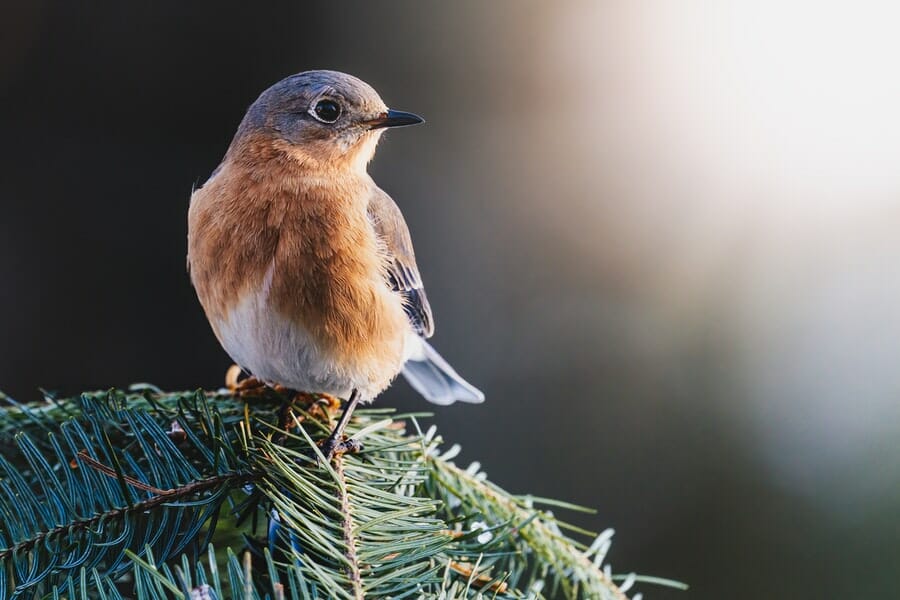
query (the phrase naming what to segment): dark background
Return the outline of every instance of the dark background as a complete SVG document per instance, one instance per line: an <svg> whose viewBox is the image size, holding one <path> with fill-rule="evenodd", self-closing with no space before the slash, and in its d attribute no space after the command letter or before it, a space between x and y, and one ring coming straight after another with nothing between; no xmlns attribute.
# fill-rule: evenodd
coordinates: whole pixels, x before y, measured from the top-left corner
<svg viewBox="0 0 900 600"><path fill-rule="evenodd" d="M157 2L34 2L4 7L0 23L0 334L0 387L21 401L39 399L38 386L64 393L149 381L166 388L219 387L228 363L204 319L185 272L186 213L192 185L204 181L220 159L245 109L262 89L288 74L312 68L343 69L373 84L390 106L423 114L428 125L388 133L370 170L406 213L437 322L436 347L489 398L484 405L433 408L444 438L464 444L463 460L480 460L494 481L509 489L595 506L598 515L573 519L597 530L610 526L618 531L610 557L615 571L658 575L690 582L687 594L643 585L646 598L887 598L900 594L900 417L896 358L900 352L899 202L896 65L885 65L883 15L814 13L774 7L768 12L607 2L445 2L335 3ZM429 409L400 381L378 401L407 409ZM851 27L863 45L847 44L845 27Z"/></svg>

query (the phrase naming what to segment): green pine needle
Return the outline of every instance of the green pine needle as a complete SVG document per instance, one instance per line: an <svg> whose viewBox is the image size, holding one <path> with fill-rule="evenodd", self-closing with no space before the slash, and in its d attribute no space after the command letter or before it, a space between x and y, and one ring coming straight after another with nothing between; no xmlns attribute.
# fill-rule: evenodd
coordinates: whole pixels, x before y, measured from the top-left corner
<svg viewBox="0 0 900 600"><path fill-rule="evenodd" d="M612 534L611 529L591 539L586 531L558 520L550 510L587 510L555 500L512 495L486 480L477 464L464 469L452 463L459 447L444 448L433 427L422 433L415 415L395 415L385 409L359 410L347 429L365 442L364 451L325 462L316 444L328 435L327 404L288 399L271 390L248 400L224 392L165 392L145 383L126 392L114 390L23 405L0 394L9 406L0 410L0 598L207 599L311 600L317 598L417 598L449 600L459 598L589 598L621 600L636 582L682 587L665 579L632 575L614 576L605 562Z"/></svg>

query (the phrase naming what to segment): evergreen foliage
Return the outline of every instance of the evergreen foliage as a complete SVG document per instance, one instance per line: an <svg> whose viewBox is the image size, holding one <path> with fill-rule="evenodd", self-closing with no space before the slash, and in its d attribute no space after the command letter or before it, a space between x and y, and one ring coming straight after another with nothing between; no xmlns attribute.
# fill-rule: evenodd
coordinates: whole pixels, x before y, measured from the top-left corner
<svg viewBox="0 0 900 600"><path fill-rule="evenodd" d="M145 384L125 392L112 390L23 406L0 394L10 406L0 411L0 598L204 599L423 598L573 598L623 599L638 577L615 578L604 563L612 531L588 540L587 533L557 520L550 508L578 509L555 501L511 495L487 481L476 463L464 469L451 462L459 448L444 449L433 427L422 433L416 415L394 415L390 409L360 409L347 431L365 444L362 451L325 462L315 443L327 437L337 406L313 395L288 398L270 389L250 398L226 392L166 393Z"/></svg>

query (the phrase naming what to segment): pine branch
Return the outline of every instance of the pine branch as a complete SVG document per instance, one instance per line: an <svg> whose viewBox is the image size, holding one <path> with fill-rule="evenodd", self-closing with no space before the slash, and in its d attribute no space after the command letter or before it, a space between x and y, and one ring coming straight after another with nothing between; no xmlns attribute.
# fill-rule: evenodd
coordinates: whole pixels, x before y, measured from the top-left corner
<svg viewBox="0 0 900 600"><path fill-rule="evenodd" d="M464 469L452 464L459 447L443 451L434 430L407 434L408 423L418 432L416 416L393 415L388 409L362 409L349 425L349 433L365 442L365 450L325 462L316 444L327 436L332 407L313 398L288 398L271 391L251 400L219 392L166 393L149 386L128 392L91 393L0 410L0 588L0 597L89 597L158 599L203 597L263 599L466 598L590 598L622 600L637 578L629 575L618 585L605 562L612 531L589 540L587 533L556 519L549 508L576 508L559 502L514 496L487 481L477 464ZM217 554L209 543L242 546L243 562L230 550Z"/></svg>
<svg viewBox="0 0 900 600"><path fill-rule="evenodd" d="M580 587L590 590L598 590L602 599L621 600L627 597L612 581L612 577L601 568L611 541L612 530L608 530L599 536L589 548L563 535L561 528L572 528L556 520L550 512L535 508L535 500L530 497L518 498L488 482L480 472L480 465L476 462L467 469L461 469L449 461L460 451L457 445L443 454L439 453L439 443L432 428L424 436L424 456L435 473L430 494L444 499L445 518L449 520L459 518L476 507L483 517L493 522L505 522L515 524L509 536L509 541L518 553L544 566L540 579L549 581L552 590L561 585L567 598L577 596ZM504 564L501 559L496 565L506 572L515 573L514 564ZM545 501L565 508L584 510L579 507L553 501ZM513 584L521 584L514 575Z"/></svg>
<svg viewBox="0 0 900 600"><path fill-rule="evenodd" d="M44 531L40 531L33 537L20 540L13 546L0 551L0 563L22 552L31 550L37 545L45 542L46 540L92 528L102 522L115 520L128 516L128 513L139 513L153 510L163 505L208 491L252 480L252 476L245 474L228 474L191 482L174 489L165 490L159 494L133 504L127 507L113 508L85 519L78 519L57 527Z"/></svg>
<svg viewBox="0 0 900 600"><path fill-rule="evenodd" d="M343 456L339 456L335 459L334 466L335 475L338 482L338 497L340 504L340 510L342 514L341 521L346 549L346 556L348 563L348 574L352 587L353 595L356 600L362 600L364 596L361 575L361 570L357 550L356 528L354 522L350 499L347 492L347 481L344 474L343 463Z"/></svg>

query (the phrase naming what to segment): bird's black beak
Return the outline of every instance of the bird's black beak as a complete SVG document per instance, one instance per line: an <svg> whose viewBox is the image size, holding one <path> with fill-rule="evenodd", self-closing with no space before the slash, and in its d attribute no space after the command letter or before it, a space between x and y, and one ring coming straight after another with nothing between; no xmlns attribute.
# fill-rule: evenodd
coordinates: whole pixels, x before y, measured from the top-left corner
<svg viewBox="0 0 900 600"><path fill-rule="evenodd" d="M368 126L368 129L374 129L390 127L397 127L413 125L423 123L424 119L417 115L412 113L394 110L389 110L378 117L362 123Z"/></svg>

